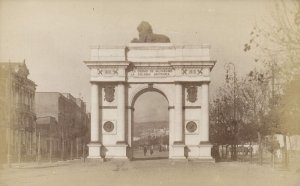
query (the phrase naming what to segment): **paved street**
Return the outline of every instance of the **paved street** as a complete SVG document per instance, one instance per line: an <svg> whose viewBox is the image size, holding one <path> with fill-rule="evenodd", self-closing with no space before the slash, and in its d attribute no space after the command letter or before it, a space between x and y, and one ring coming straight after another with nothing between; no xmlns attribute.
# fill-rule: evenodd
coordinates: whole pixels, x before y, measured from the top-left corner
<svg viewBox="0 0 300 186"><path fill-rule="evenodd" d="M51 186L55 185L62 186L83 186L81 185L95 186L126 185L130 186L151 185L170 185L174 186L191 185L210 185L214 186L231 185L256 186L263 185L277 186L281 185L288 186L293 186L300 185L300 173L294 170L293 171L275 170L267 166L261 167L257 165L253 164L237 162L228 162L211 164L207 163L180 161L170 161L166 159L158 159L160 160L137 161L110 161L103 163L96 163L92 162L84 163L80 160L76 160L62 163L50 164L42 164L36 167L32 166L26 166L23 168L18 168L4 169L0 170L0 186L34 186L47 185Z"/></svg>
<svg viewBox="0 0 300 186"><path fill-rule="evenodd" d="M146 160L163 159L168 159L168 153L170 152L166 151L163 151L159 152L159 151L155 149L152 155L150 155L149 149L147 152L145 157L143 151L144 150L134 150L133 155L133 156L135 160Z"/></svg>

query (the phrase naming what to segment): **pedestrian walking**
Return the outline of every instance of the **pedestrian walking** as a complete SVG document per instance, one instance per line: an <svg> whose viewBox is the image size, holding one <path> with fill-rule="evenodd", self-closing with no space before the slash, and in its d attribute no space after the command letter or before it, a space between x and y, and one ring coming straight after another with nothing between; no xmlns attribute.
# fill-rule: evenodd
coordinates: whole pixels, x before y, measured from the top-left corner
<svg viewBox="0 0 300 186"><path fill-rule="evenodd" d="M144 152L144 156L146 156L147 150L147 148L145 144L144 146L144 150L143 148Z"/></svg>
<svg viewBox="0 0 300 186"><path fill-rule="evenodd" d="M154 149L153 145L151 145L150 150L150 155L152 155L154 151Z"/></svg>

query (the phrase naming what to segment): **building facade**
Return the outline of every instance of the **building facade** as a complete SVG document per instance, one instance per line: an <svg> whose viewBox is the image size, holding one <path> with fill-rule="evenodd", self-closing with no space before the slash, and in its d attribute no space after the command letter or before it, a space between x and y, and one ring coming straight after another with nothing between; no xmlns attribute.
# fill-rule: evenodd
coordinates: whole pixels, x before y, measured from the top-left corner
<svg viewBox="0 0 300 186"><path fill-rule="evenodd" d="M86 106L84 102L79 98L74 98L71 94L67 93L49 92L36 92L36 104L37 116L38 118L49 117L53 117L57 122L57 134L52 135L58 136L60 142L57 148L60 150L60 159L72 159L81 156L85 154L84 149L89 139L89 134L88 130L89 126L89 121L88 116L86 112ZM48 144L51 143L48 138ZM40 147L45 149L47 147Z"/></svg>
<svg viewBox="0 0 300 186"><path fill-rule="evenodd" d="M37 146L39 155L38 158L43 159L48 159L52 160L52 158L57 157L55 158L59 157L60 153L60 136L58 123L56 119L57 118L55 118L51 116L46 116L44 117L38 117L36 122L37 124L36 132L37 134Z"/></svg>
<svg viewBox="0 0 300 186"><path fill-rule="evenodd" d="M33 158L35 156L36 148L35 128L36 122L35 108L34 105L36 85L32 80L28 79L29 71L25 63L26 62L16 63L0 63L0 108L0 124L1 136L6 136L1 139L1 147L6 147L1 149L1 157L2 161L5 160L16 161L20 161Z"/></svg>

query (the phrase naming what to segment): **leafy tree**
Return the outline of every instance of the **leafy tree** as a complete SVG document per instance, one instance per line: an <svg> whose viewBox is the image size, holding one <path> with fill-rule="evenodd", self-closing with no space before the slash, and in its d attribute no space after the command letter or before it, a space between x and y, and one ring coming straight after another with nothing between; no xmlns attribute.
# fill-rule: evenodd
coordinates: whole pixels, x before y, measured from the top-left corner
<svg viewBox="0 0 300 186"><path fill-rule="evenodd" d="M210 131L210 135L211 139L210 140L218 145L226 145L226 153L227 155L228 146L231 145L231 157L234 161L236 158L236 148L238 141L238 132L239 126L241 122L240 119L234 118L235 112L239 114L236 115L242 115L243 109L239 103L242 103L238 99L237 95L234 101L233 92L233 88L231 84L227 84L219 88L218 93L218 99L214 100L214 101L210 108L211 127Z"/></svg>
<svg viewBox="0 0 300 186"><path fill-rule="evenodd" d="M233 90L233 84L226 84L218 90L218 99L214 100L210 108L211 128L211 141L219 145L233 145L250 143L258 141L262 145L261 139L272 132L272 127L277 122L270 122L270 98L269 79L267 75L254 69L245 77L236 80L236 90ZM235 112L235 118L234 119L234 111Z"/></svg>
<svg viewBox="0 0 300 186"><path fill-rule="evenodd" d="M299 95L300 89L300 75L293 80L285 85L284 94L284 98L283 96L279 103L281 109L278 111L280 116L280 124L281 130L283 133L292 135L295 134L300 134L300 93Z"/></svg>

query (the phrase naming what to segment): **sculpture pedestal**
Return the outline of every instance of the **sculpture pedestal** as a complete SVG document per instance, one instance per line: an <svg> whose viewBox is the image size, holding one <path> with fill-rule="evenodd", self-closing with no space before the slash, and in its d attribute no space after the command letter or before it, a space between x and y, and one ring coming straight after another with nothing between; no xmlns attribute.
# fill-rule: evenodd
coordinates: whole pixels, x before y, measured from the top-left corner
<svg viewBox="0 0 300 186"><path fill-rule="evenodd" d="M171 151L173 151L172 156L168 157L171 159L178 160L182 160L186 159L185 154L185 144L181 142L175 142L172 146L173 150Z"/></svg>
<svg viewBox="0 0 300 186"><path fill-rule="evenodd" d="M87 158L90 159L101 159L101 144L99 143L91 143L87 145L88 147L89 153Z"/></svg>
<svg viewBox="0 0 300 186"><path fill-rule="evenodd" d="M200 153L200 149L199 145L188 145L186 149L186 151L188 159L195 159L199 157Z"/></svg>
<svg viewBox="0 0 300 186"><path fill-rule="evenodd" d="M187 148L188 159L189 161L206 162L215 162L215 161L211 156L211 151L212 145L208 142L202 142L198 145L188 145Z"/></svg>
<svg viewBox="0 0 300 186"><path fill-rule="evenodd" d="M199 157L195 158L198 160L196 161L207 162L213 162L214 164L215 160L212 158L211 154L211 150L212 146L209 142L200 142L199 149Z"/></svg>
<svg viewBox="0 0 300 186"><path fill-rule="evenodd" d="M118 143L114 145L106 145L104 151L104 157L107 159L121 159L128 160L127 153L127 149L128 145L125 143Z"/></svg>

